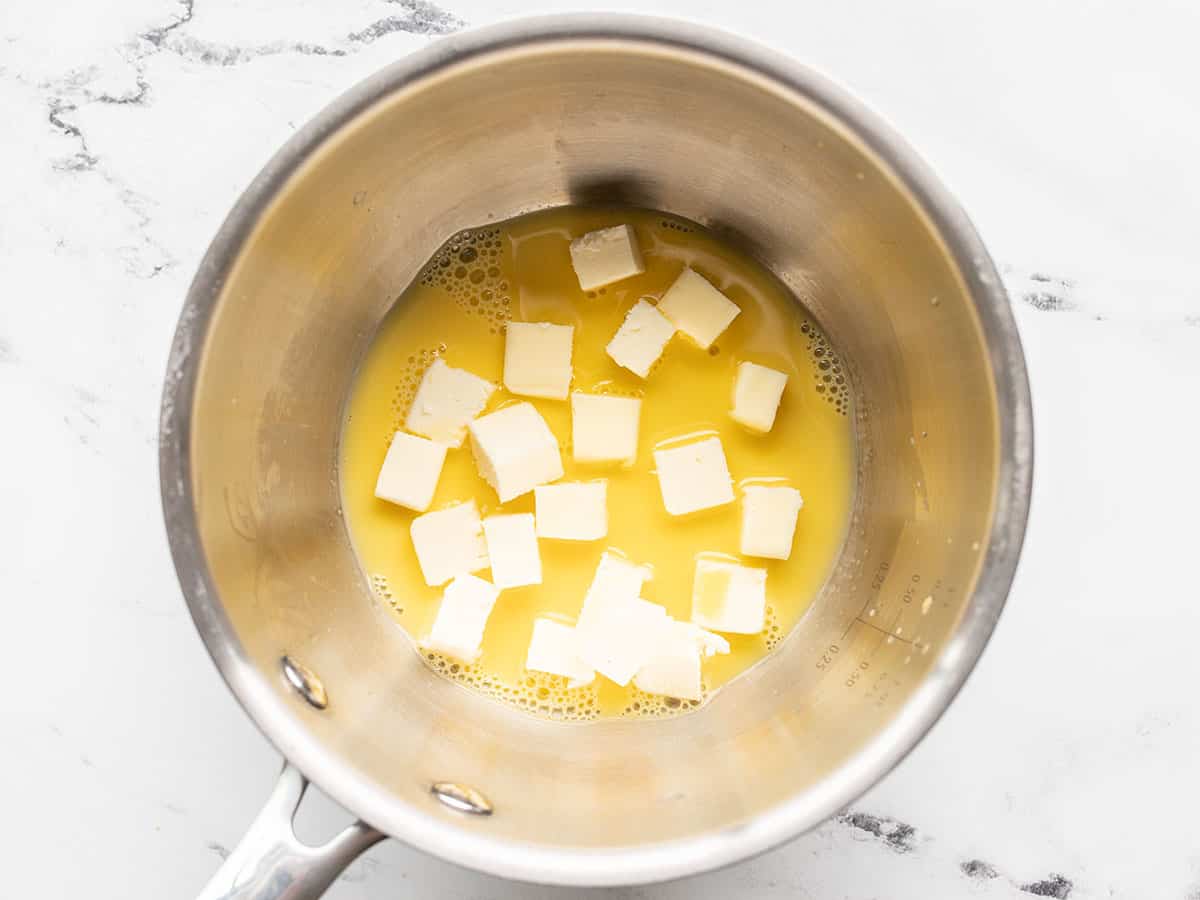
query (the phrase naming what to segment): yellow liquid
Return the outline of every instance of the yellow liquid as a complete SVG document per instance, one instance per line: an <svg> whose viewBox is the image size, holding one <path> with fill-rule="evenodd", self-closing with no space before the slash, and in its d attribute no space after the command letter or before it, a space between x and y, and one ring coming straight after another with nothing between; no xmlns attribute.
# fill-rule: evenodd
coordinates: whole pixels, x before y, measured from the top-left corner
<svg viewBox="0 0 1200 900"><path fill-rule="evenodd" d="M543 584L503 591L488 622L479 661L469 667L426 654L435 670L536 714L568 719L669 713L694 706L616 686L600 676L587 688L567 690L563 679L523 671L534 618L546 615L573 623L602 552L611 548L655 571L643 594L678 619L690 620L694 561L698 553L738 554L741 503L674 519L663 509L651 450L685 436L719 433L735 483L777 481L798 488L804 499L790 560L742 560L768 569L768 628L758 636L727 635L733 652L703 662L706 697L764 657L797 622L826 580L844 536L852 501L854 452L848 394L839 362L811 319L769 272L692 223L650 211L560 208L459 235L445 245L390 311L366 357L351 396L342 440L341 475L346 516L357 552L380 597L415 642L429 632L442 592L424 585L408 531L415 513L373 497L374 484L394 431L400 428L421 374L434 357L500 384L504 351L503 321L544 321L575 326L572 390L643 397L638 456L632 468L577 464L572 460L569 401L531 399L561 443L566 481L608 477L609 534L596 542L540 541ZM645 381L614 364L604 348L638 298L659 298L686 263L737 302L742 312L708 352L677 334ZM570 263L568 242L586 232L622 223L633 225L645 259L646 273L593 292L582 292ZM729 417L736 364L746 359L786 372L789 378L773 429L766 435L749 433ZM476 469L468 443L449 451L431 510L474 498L482 514L534 511L533 493L502 505ZM488 411L517 399L502 388L492 397Z"/></svg>

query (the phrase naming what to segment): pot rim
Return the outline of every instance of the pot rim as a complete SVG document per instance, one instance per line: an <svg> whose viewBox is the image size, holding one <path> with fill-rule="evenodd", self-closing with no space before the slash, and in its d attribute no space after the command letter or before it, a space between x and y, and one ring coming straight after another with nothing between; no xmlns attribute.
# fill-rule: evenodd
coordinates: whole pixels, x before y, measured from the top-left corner
<svg viewBox="0 0 1200 900"><path fill-rule="evenodd" d="M845 808L896 766L932 727L961 688L990 637L1014 577L1029 512L1033 461L1032 407L1023 353L1009 301L994 265L968 217L919 157L880 117L816 71L754 43L703 26L669 19L623 14L571 14L522 19L451 35L385 68L332 101L278 151L240 197L208 248L186 297L169 356L160 416L160 477L165 524L180 585L199 634L228 687L267 739L327 794L377 828L410 845L457 864L510 879L578 886L626 885L666 880L718 868L751 857L793 838ZM392 800L309 733L295 709L256 671L234 633L208 569L197 529L190 457L191 419L198 365L214 306L243 244L281 188L325 140L384 97L466 60L487 54L581 39L642 44L709 57L771 83L774 89L812 99L883 160L929 217L967 284L991 360L999 426L999 457L992 533L975 589L962 621L925 680L888 726L823 782L736 826L677 841L607 850L554 849L491 838L479 830L459 827L432 801L427 810Z"/></svg>

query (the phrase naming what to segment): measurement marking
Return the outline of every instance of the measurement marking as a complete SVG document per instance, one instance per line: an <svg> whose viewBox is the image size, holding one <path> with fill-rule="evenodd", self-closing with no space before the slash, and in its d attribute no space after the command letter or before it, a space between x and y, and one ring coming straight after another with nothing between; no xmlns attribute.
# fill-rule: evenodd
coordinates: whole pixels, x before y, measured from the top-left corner
<svg viewBox="0 0 1200 900"><path fill-rule="evenodd" d="M912 641L861 618L856 618L855 621L867 626L887 637L890 637L905 644L912 645Z"/></svg>
<svg viewBox="0 0 1200 900"><path fill-rule="evenodd" d="M868 597L858 615L850 620L846 628L842 634L841 640L845 640L846 637L856 621L862 622L867 624L863 617L870 607L872 603L877 597Z"/></svg>

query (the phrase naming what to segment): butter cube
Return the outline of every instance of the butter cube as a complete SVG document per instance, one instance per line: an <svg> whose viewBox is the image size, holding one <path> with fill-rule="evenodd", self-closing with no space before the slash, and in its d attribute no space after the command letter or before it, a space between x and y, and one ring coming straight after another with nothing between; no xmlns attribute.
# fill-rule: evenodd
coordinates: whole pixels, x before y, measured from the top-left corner
<svg viewBox="0 0 1200 900"><path fill-rule="evenodd" d="M618 364L645 379L651 368L661 355L667 343L675 332L675 326L652 305L644 300L639 300L631 309L615 335L606 347L606 352Z"/></svg>
<svg viewBox="0 0 1200 900"><path fill-rule="evenodd" d="M719 336L740 313L740 308L691 268L685 267L676 280L662 297L658 305L658 311L676 327L703 349L708 349Z"/></svg>
<svg viewBox="0 0 1200 900"><path fill-rule="evenodd" d="M502 504L529 492L537 485L555 481L564 474L557 440L542 417L529 402L521 402L481 417L468 424L472 450L479 473L495 490Z"/></svg>
<svg viewBox="0 0 1200 900"><path fill-rule="evenodd" d="M701 662L700 655L694 645L681 641L673 641L660 648L656 655L639 669L633 679L634 685L644 692L697 701L702 700Z"/></svg>
<svg viewBox="0 0 1200 900"><path fill-rule="evenodd" d="M410 534L425 582L430 586L440 586L458 575L482 570L490 565L478 510L473 500L417 516L411 523Z"/></svg>
<svg viewBox="0 0 1200 900"><path fill-rule="evenodd" d="M460 447L465 437L467 423L480 414L495 390L496 385L467 371L450 367L439 357L426 369L405 420L405 429L451 447Z"/></svg>
<svg viewBox="0 0 1200 900"><path fill-rule="evenodd" d="M392 439L376 483L375 496L379 498L423 513L431 504L444 462L446 451L445 445L420 437L397 431Z"/></svg>
<svg viewBox="0 0 1200 900"><path fill-rule="evenodd" d="M696 562L693 586L692 621L703 628L726 633L753 634L761 632L764 626L766 597L765 584L767 573L765 569L746 567L735 563L701 557Z"/></svg>
<svg viewBox="0 0 1200 900"><path fill-rule="evenodd" d="M541 584L542 580L542 569L532 513L489 516L482 521L491 568L493 584L502 589Z"/></svg>
<svg viewBox="0 0 1200 900"><path fill-rule="evenodd" d="M641 398L633 398L572 392L571 396L573 451L574 461L584 463L619 463L628 466L636 461L640 412L642 403Z"/></svg>
<svg viewBox="0 0 1200 900"><path fill-rule="evenodd" d="M731 647L726 639L691 622L682 622L676 621L675 624L679 632L693 643L701 656L705 658L720 654L729 654Z"/></svg>
<svg viewBox="0 0 1200 900"><path fill-rule="evenodd" d="M539 322L533 323L509 322L506 329L503 383L510 392L520 395L560 400L567 398L572 375L572 361L573 326Z"/></svg>
<svg viewBox="0 0 1200 900"><path fill-rule="evenodd" d="M570 242L570 256L582 290L589 291L644 272L644 265L633 229L627 225L620 225L588 233Z"/></svg>
<svg viewBox="0 0 1200 900"><path fill-rule="evenodd" d="M536 533L539 538L580 541L599 540L607 535L607 480L600 479L595 481L559 483L535 486Z"/></svg>
<svg viewBox="0 0 1200 900"><path fill-rule="evenodd" d="M663 504L670 515L678 516L731 503L734 499L731 478L719 436L676 447L653 451Z"/></svg>
<svg viewBox="0 0 1200 900"><path fill-rule="evenodd" d="M740 551L742 555L784 560L789 558L792 547L798 514L803 505L802 497L796 489L783 486L760 486L756 485L743 488L740 542Z"/></svg>
<svg viewBox="0 0 1200 900"><path fill-rule="evenodd" d="M532 637L528 648L525 666L527 670L547 673L568 678L568 688L582 687L594 682L595 671L583 661L579 654L579 647L575 628L546 618L539 618L534 621Z"/></svg>
<svg viewBox="0 0 1200 900"><path fill-rule="evenodd" d="M650 578L652 573L649 567L635 564L629 560L610 552L606 551L602 555L584 600L580 616L581 621L591 608L603 605L611 600L632 599L638 598L644 585Z"/></svg>
<svg viewBox="0 0 1200 900"><path fill-rule="evenodd" d="M500 591L491 583L470 574L460 574L447 585L430 633L421 643L422 647L454 658L468 664L472 663L480 656L482 639L486 624Z"/></svg>
<svg viewBox="0 0 1200 900"><path fill-rule="evenodd" d="M663 633L671 621L664 608L639 598L608 596L601 602L586 604L576 627L580 657L583 662L618 685L624 686L656 655Z"/></svg>
<svg viewBox="0 0 1200 900"><path fill-rule="evenodd" d="M646 692L697 701L702 700L701 658L718 653L728 653L730 648L726 640L691 623L670 621L669 628L660 633L655 654L637 673L633 679L635 686Z"/></svg>
<svg viewBox="0 0 1200 900"><path fill-rule="evenodd" d="M772 428L787 380L786 373L750 362L741 362L738 366L733 395L732 419L757 432L769 432Z"/></svg>

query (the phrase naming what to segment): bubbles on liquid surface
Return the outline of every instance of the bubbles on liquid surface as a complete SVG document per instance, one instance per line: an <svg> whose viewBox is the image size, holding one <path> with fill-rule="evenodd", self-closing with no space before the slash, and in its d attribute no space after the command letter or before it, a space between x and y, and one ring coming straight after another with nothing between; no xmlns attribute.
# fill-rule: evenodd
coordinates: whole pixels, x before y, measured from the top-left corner
<svg viewBox="0 0 1200 900"><path fill-rule="evenodd" d="M708 698L708 689L702 680L702 697L701 701L686 700L648 693L634 687L631 691L629 702L622 711L623 717L638 718L659 718L668 717L691 711L700 707Z"/></svg>
<svg viewBox="0 0 1200 900"><path fill-rule="evenodd" d="M774 650L778 645L784 636L778 618L776 611L772 605L768 604L765 608L763 637L768 651Z"/></svg>
<svg viewBox="0 0 1200 900"><path fill-rule="evenodd" d="M459 232L443 245L421 271L419 281L422 285L439 287L446 291L460 308L469 314L482 317L489 322L493 333L499 333L504 323L511 318L511 298L507 293L510 285L505 278L501 264L500 228L486 227Z"/></svg>
<svg viewBox="0 0 1200 900"><path fill-rule="evenodd" d="M597 683L575 689L567 688L567 679L542 673L528 672L515 684L485 672L476 664L469 665L439 654L426 652L423 657L433 670L441 675L518 709L540 717L563 721L590 721L599 717L598 688Z"/></svg>
<svg viewBox="0 0 1200 900"><path fill-rule="evenodd" d="M426 369L447 349L443 343L426 347L409 356L402 365L391 403L391 410L394 422L393 426L386 439L389 446L396 431L400 429L414 398L417 389Z"/></svg>
<svg viewBox="0 0 1200 900"><path fill-rule="evenodd" d="M850 400L850 393L844 365L826 337L814 323L804 322L800 327L807 340L806 346L812 357L816 392L832 405L839 414L848 415Z"/></svg>
<svg viewBox="0 0 1200 900"><path fill-rule="evenodd" d="M390 588L389 582L387 577L381 574L371 574L370 579L372 591L379 600L393 609L396 613L403 613L403 608L395 598Z"/></svg>
<svg viewBox="0 0 1200 900"><path fill-rule="evenodd" d="M660 227L666 230L673 231L680 233L693 233L694 229L689 226L677 221L666 219L662 219L659 223Z"/></svg>

